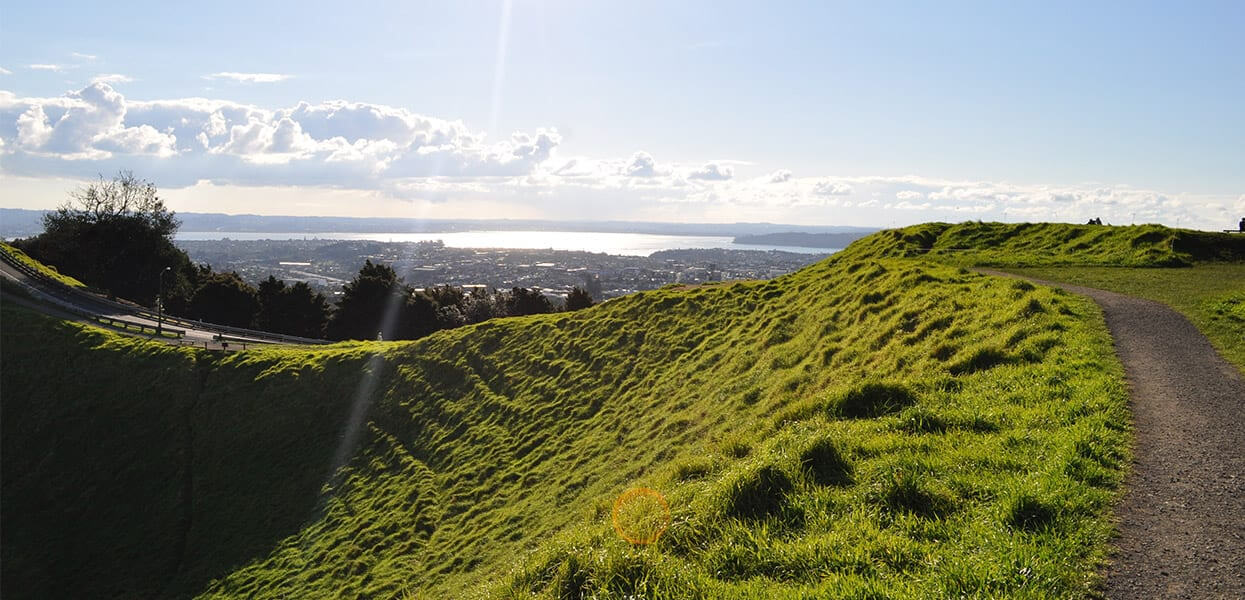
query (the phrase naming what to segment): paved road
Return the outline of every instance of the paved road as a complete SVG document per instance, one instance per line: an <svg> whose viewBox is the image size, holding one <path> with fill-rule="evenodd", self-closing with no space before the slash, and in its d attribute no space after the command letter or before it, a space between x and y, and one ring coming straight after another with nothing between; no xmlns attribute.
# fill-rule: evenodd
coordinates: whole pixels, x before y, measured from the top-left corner
<svg viewBox="0 0 1245 600"><path fill-rule="evenodd" d="M99 322L78 313L83 313L122 320L154 329L158 325L155 319L132 313L103 300L93 300L87 295L67 293L62 289L30 276L0 259L0 276L16 283L32 294L39 302L27 301L7 294L4 301L12 301L56 317L101 326ZM219 332L204 328L197 328L186 322L172 324L165 322L162 326L185 331L180 340L126 332L133 335L165 342L213 349L245 347L254 344L274 343L271 341L248 336L229 334L230 340L219 340Z"/></svg>
<svg viewBox="0 0 1245 600"><path fill-rule="evenodd" d="M1245 599L1245 380L1237 368L1223 360L1200 332L1184 316L1159 303L1093 288L1029 279L1093 298L1102 308L1129 385L1136 440L1135 458L1122 501L1116 508L1119 529L1111 565L1106 572L1105 595L1111 600L1173 598L1208 599ZM1014 276L996 271L981 270L993 275Z"/></svg>

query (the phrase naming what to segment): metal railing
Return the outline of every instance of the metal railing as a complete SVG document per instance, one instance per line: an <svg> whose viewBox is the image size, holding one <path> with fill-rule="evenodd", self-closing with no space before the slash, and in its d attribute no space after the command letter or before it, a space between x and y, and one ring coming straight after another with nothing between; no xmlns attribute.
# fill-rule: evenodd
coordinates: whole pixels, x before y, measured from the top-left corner
<svg viewBox="0 0 1245 600"><path fill-rule="evenodd" d="M0 259L11 266L49 286L61 295L84 300L88 302L112 308L133 316L172 324L187 328L251 338L247 343L272 342L291 344L315 345L332 343L327 340L288 335L217 324L158 314L143 307L119 302L69 286L31 267L19 259L4 247L0 245ZM43 297L53 299L54 303L63 308L72 307L72 312L93 318L101 315L89 313L82 308L62 298L58 298L39 290Z"/></svg>

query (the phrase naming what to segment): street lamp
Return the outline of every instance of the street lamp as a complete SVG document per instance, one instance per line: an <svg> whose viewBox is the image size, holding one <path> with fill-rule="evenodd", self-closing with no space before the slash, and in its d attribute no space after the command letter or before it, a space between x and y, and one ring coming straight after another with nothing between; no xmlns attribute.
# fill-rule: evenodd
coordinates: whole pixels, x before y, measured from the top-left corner
<svg viewBox="0 0 1245 600"><path fill-rule="evenodd" d="M163 288L163 280L166 273L171 271L171 266L166 266L159 274L158 280L157 311L157 327L156 332L157 336L162 336L162 312L163 304L162 300Z"/></svg>

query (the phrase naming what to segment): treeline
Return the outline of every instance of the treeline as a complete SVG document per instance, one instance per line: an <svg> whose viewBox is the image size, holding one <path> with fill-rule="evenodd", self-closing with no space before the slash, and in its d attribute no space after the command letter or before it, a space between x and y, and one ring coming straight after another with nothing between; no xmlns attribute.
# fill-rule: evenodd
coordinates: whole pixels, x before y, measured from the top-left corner
<svg viewBox="0 0 1245 600"><path fill-rule="evenodd" d="M577 287L570 292L564 304L558 306L538 290L515 287L508 291L478 289L468 292L456 287L443 286L417 291L400 279L392 268L368 260L352 281L343 286L343 293L325 328L328 339L415 339L436 331L484 321L495 317L518 316L581 309L592 305L592 299L586 291Z"/></svg>
<svg viewBox="0 0 1245 600"><path fill-rule="evenodd" d="M244 281L236 272L214 273L209 266L200 266L195 290L186 306L167 306L170 314L216 323L299 336L337 340L411 340L441 330L479 322L496 317L519 316L585 308L594 304L588 293L576 286L564 302L556 304L539 291L515 287L508 291L490 290L465 291L458 287L442 286L417 291L398 277L390 266L368 260L351 282L344 285L340 301L334 306L302 281L289 285L271 275L256 287Z"/></svg>
<svg viewBox="0 0 1245 600"><path fill-rule="evenodd" d="M465 290L446 286L417 291L398 278L392 267L367 261L353 280L344 286L340 301L335 305L303 282L287 283L272 276L254 287L234 272L215 272L209 265L194 265L187 254L171 242L180 223L157 196L155 185L124 171L109 181L103 178L70 194L72 200L44 217L44 234L13 243L27 254L111 296L136 301L154 308L158 302L168 314L208 322L312 338L345 339L415 339L433 332L499 317L527 315L584 308L593 303L587 291L575 287L560 307L538 291L515 287L508 291Z"/></svg>

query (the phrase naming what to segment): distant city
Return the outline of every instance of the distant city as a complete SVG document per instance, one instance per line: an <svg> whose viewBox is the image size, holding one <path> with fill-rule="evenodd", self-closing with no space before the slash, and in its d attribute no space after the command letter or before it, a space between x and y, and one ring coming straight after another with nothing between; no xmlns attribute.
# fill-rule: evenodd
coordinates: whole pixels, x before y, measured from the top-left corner
<svg viewBox="0 0 1245 600"><path fill-rule="evenodd" d="M418 288L446 285L468 288L537 288L552 299L562 299L575 285L585 289L598 301L676 283L694 284L737 279L763 279L785 274L822 259L876 229L853 227L787 225L764 223L684 224L637 222L569 222L534 220L440 220L379 218L294 217L181 213L182 226L174 241L197 263L210 264L215 271L234 271L253 284L272 276L291 282L302 281L334 300L367 260L391 265L406 282ZM42 210L0 209L0 237L7 239L36 235L42 231Z"/></svg>
<svg viewBox="0 0 1245 600"><path fill-rule="evenodd" d="M710 248L658 250L647 256L616 255L579 251L542 249L453 248L436 241L414 242L383 242L360 240L179 240L176 244L186 250L193 261L210 264L217 271L235 271L253 284L271 275L288 282L303 281L332 298L341 293L341 285L352 279L366 260L388 264L409 283L418 288L446 285L468 288L536 288L552 298L563 298L575 285L585 289L598 301L674 283L694 284L735 279L765 279L787 273L827 257L831 252L795 252Z"/></svg>

